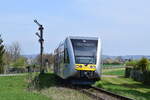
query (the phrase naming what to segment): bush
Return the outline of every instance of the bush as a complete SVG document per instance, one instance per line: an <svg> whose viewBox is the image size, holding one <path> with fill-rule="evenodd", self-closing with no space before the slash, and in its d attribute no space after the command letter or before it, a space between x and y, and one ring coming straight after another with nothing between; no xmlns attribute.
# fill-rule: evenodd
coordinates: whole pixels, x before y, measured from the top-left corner
<svg viewBox="0 0 150 100"><path fill-rule="evenodd" d="M149 60L148 59L143 57L142 59L138 61L137 66L137 68L143 72L146 71L148 71L149 64Z"/></svg>
<svg viewBox="0 0 150 100"><path fill-rule="evenodd" d="M127 67L125 73L125 77L130 77L135 80L137 81L144 82L146 84L150 84L150 63L148 59L147 58L143 58L138 61L132 61L126 62L126 66L132 66L134 68L128 67Z"/></svg>
<svg viewBox="0 0 150 100"><path fill-rule="evenodd" d="M149 62L148 71L150 71L150 64Z"/></svg>
<svg viewBox="0 0 150 100"><path fill-rule="evenodd" d="M130 77L136 81L138 81L143 82L144 80L143 76L143 72L142 72L139 70L132 70L130 74Z"/></svg>
<svg viewBox="0 0 150 100"><path fill-rule="evenodd" d="M23 57L21 57L17 59L16 62L13 63L12 66L17 68L22 67L24 67L26 64L26 59Z"/></svg>
<svg viewBox="0 0 150 100"><path fill-rule="evenodd" d="M149 84L150 86L150 71L145 71L144 73L143 71L144 82L145 84Z"/></svg>
<svg viewBox="0 0 150 100"><path fill-rule="evenodd" d="M134 68L138 67L137 66L137 61L135 60L131 60L133 61L128 61L124 64L127 66L132 66Z"/></svg>
<svg viewBox="0 0 150 100"><path fill-rule="evenodd" d="M128 78L130 77L130 75L132 68L128 67L126 67L125 72L125 77Z"/></svg>

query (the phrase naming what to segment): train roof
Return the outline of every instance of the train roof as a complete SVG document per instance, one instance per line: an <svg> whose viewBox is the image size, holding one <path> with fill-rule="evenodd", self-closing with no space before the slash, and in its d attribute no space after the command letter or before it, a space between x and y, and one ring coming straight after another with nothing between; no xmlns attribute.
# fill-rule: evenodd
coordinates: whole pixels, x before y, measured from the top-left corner
<svg viewBox="0 0 150 100"><path fill-rule="evenodd" d="M75 39L79 39L92 40L98 40L98 37L88 37L76 36L70 36L66 38Z"/></svg>
<svg viewBox="0 0 150 100"><path fill-rule="evenodd" d="M67 37L66 38L66 39L60 42L58 46L54 51L55 51L59 48L58 47L62 45L67 38L72 39L79 39L92 40L98 40L100 38L96 37L90 37L78 36L69 36Z"/></svg>

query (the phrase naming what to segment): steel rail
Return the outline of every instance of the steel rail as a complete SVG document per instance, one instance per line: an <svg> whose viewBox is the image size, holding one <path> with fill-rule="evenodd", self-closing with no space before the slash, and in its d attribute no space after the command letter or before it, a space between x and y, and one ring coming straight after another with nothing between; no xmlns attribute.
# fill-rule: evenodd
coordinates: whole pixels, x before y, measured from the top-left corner
<svg viewBox="0 0 150 100"><path fill-rule="evenodd" d="M85 94L90 97L94 100L135 100L133 99L128 97L122 96L118 94L114 93L104 89L93 86L82 86L84 85L80 86L77 85L75 86L76 85L60 84L64 87L74 89L84 94Z"/></svg>
<svg viewBox="0 0 150 100"><path fill-rule="evenodd" d="M93 86L91 86L92 89L98 91L99 93L103 93L107 95L112 96L114 98L116 98L116 100L133 100L133 99L120 95L109 91L105 90L104 89ZM109 99L112 100L112 99L113 98ZM103 100L105 100L104 98ZM102 100L102 99L101 98L101 100Z"/></svg>

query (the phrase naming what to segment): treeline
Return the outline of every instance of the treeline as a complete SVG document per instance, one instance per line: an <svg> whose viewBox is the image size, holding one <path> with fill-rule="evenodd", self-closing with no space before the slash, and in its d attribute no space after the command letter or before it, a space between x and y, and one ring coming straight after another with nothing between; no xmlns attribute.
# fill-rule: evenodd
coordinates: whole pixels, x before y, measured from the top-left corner
<svg viewBox="0 0 150 100"><path fill-rule="evenodd" d="M40 56L38 55L34 58L29 58L22 55L21 52L22 52L20 44L17 42L13 42L12 44L8 45L4 45L3 39L2 38L0 34L0 73L5 73L9 70L14 70L15 68L15 70L19 69L24 70L30 66L30 67L37 68L35 67L39 68L40 66ZM53 63L53 54L43 54L43 65L48 67L52 65Z"/></svg>
<svg viewBox="0 0 150 100"><path fill-rule="evenodd" d="M118 65L123 64L127 61L120 56L117 57L113 59L111 58L106 58L102 60L103 64L108 65Z"/></svg>
<svg viewBox="0 0 150 100"><path fill-rule="evenodd" d="M22 67L26 65L27 64L26 61L27 63L27 58L25 58L25 57L21 55L21 48L18 42L15 42L10 45L5 46L5 51L3 59L4 57L4 61L5 65L9 66L9 67L13 66L11 67Z"/></svg>
<svg viewBox="0 0 150 100"><path fill-rule="evenodd" d="M3 40L0 34L0 73L2 73L7 72L5 71L9 68L13 68L13 67L15 68L22 67L26 66L27 62L27 58L25 58L25 57L21 55L21 48L18 42L14 42L10 45L4 45Z"/></svg>

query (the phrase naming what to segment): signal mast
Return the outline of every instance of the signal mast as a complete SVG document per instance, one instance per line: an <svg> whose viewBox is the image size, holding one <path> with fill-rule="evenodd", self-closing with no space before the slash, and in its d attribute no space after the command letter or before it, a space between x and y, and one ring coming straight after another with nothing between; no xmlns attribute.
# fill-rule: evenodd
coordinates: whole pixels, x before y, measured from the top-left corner
<svg viewBox="0 0 150 100"><path fill-rule="evenodd" d="M43 25L42 25L36 20L33 21L39 26L38 30L40 31L40 35L37 31L35 34L39 37L40 49L40 73L43 74L44 73L43 62L43 49L44 51L43 43L44 45L43 32L44 28Z"/></svg>

